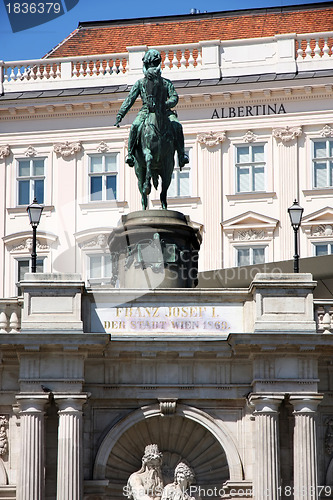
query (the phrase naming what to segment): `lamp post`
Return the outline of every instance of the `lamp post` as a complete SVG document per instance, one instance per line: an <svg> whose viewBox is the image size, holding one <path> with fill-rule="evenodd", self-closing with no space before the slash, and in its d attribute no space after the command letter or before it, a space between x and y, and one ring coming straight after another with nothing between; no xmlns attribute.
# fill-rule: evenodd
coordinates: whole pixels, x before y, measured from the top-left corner
<svg viewBox="0 0 333 500"><path fill-rule="evenodd" d="M304 210L303 208L299 206L299 205L296 199L292 206L288 210L291 222L294 232L294 273L299 273L299 263L298 242L298 231L301 224L302 215Z"/></svg>
<svg viewBox="0 0 333 500"><path fill-rule="evenodd" d="M31 257L32 261L31 269L32 273L36 273L37 261L36 245L37 241L36 236L37 227L38 227L43 209L43 207L37 203L36 196L33 201L27 208L27 213L28 211L30 225L32 226L33 232L33 240Z"/></svg>

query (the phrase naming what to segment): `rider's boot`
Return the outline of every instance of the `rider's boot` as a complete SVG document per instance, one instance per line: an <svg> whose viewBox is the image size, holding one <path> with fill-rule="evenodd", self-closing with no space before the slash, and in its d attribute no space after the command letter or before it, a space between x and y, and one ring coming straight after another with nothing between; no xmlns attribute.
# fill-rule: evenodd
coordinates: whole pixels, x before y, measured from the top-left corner
<svg viewBox="0 0 333 500"><path fill-rule="evenodd" d="M188 156L185 152L184 143L184 139L183 130L181 124L178 122L172 121L174 133L176 149L177 149L178 159L178 163L181 170L184 166L184 165L189 163L189 158Z"/></svg>
<svg viewBox="0 0 333 500"><path fill-rule="evenodd" d="M180 169L182 169L185 165L189 163L189 158L187 154L185 153L184 149L180 149L176 152L178 153L178 161Z"/></svg>
<svg viewBox="0 0 333 500"><path fill-rule="evenodd" d="M132 128L129 136L128 145L128 153L126 158L125 161L130 167L133 167L135 163L135 158L133 154L135 142L136 142L136 131L134 131L134 128Z"/></svg>

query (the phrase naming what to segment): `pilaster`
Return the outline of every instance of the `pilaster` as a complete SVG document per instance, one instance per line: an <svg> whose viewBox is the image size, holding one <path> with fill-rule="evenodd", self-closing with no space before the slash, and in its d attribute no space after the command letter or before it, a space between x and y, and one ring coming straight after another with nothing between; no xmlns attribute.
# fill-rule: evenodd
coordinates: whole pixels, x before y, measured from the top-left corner
<svg viewBox="0 0 333 500"><path fill-rule="evenodd" d="M304 500L318 500L318 494L317 447L316 442L317 438L316 425L316 412L318 404L321 402L323 396L319 394L305 394L290 395L290 402L294 408L295 425L294 430L294 497Z"/></svg>
<svg viewBox="0 0 333 500"><path fill-rule="evenodd" d="M20 430L21 434L20 459L20 464L17 489L17 500L44 500L44 494L45 479L44 474L44 408L49 399L47 394L33 393L35 394L18 394L16 398L20 406Z"/></svg>
<svg viewBox="0 0 333 500"><path fill-rule="evenodd" d="M54 398L59 410L58 445L57 490L57 500L82 500L83 496L83 464L82 459L83 453L82 434L82 408L87 399L88 394L55 394Z"/></svg>
<svg viewBox="0 0 333 500"><path fill-rule="evenodd" d="M204 235L202 247L206 253L205 268L201 270L220 269L222 265L222 232L219 223L222 219L222 161L221 144L226 136L223 132L214 136L212 133L210 138L212 145L208 144L209 140L202 139L204 134L201 134L201 142L203 146L200 151L199 162L202 161L203 168L201 175L204 177L198 179L202 184L202 199L203 219L205 220Z"/></svg>
<svg viewBox="0 0 333 500"><path fill-rule="evenodd" d="M254 496L254 500L279 500L279 481L280 477L279 470L279 447L278 410L279 406L284 398L283 395L267 394L252 394L249 402L255 406L255 422L256 426L255 461Z"/></svg>

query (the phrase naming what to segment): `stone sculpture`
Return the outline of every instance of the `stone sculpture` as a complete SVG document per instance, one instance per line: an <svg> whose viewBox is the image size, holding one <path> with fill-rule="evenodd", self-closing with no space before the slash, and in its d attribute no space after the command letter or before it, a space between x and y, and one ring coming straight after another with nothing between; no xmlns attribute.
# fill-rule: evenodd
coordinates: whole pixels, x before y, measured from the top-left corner
<svg viewBox="0 0 333 500"><path fill-rule="evenodd" d="M0 416L0 456L5 455L8 449L8 440L6 430L6 426L8 425L8 421L5 416Z"/></svg>
<svg viewBox="0 0 333 500"><path fill-rule="evenodd" d="M134 473L129 477L125 493L130 500L160 500L163 489L163 482L161 470L162 460L162 454L159 450L157 444L151 444L146 446L144 454L142 458L142 466L140 470Z"/></svg>
<svg viewBox="0 0 333 500"><path fill-rule="evenodd" d="M180 462L175 468L174 477L174 482L166 486L163 490L162 496L161 500L195 500L195 498L190 495L189 489L191 485L195 478L194 473L190 466L184 462Z"/></svg>
<svg viewBox="0 0 333 500"><path fill-rule="evenodd" d="M180 170L189 160L184 149L184 139L182 127L175 112L171 110L178 103L178 95L171 81L161 77L161 55L156 49L149 49L143 57L143 71L145 76L134 84L129 94L118 111L115 125L118 126L122 119L133 105L139 95L142 99L143 105L132 125L128 143L128 155L126 161L131 167L135 166L135 172L138 179L138 184L141 195L142 207L145 211L148 202L147 197L151 190L151 181L157 190L159 175L162 179L161 198L162 208L167 209L166 194L170 184L174 167L174 154L177 149Z"/></svg>

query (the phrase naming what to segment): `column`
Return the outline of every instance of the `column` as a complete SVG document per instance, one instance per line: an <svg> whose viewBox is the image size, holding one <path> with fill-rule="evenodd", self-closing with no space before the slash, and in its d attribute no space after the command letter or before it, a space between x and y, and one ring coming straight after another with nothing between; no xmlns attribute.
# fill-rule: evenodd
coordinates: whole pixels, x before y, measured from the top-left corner
<svg viewBox="0 0 333 500"><path fill-rule="evenodd" d="M256 438L255 448L256 458L255 456L254 489L254 498L257 500L279 500L280 497L279 492L280 479L279 468L279 444L278 421L278 408L283 399L283 396L277 395L264 395L252 394L249 402L255 406L254 414L256 423L255 440Z"/></svg>
<svg viewBox="0 0 333 500"><path fill-rule="evenodd" d="M21 439L20 454L20 464L17 487L17 500L44 500L44 485L45 483L44 470L44 408L46 403L49 399L49 394L35 394L18 394L16 398L20 406L20 427Z"/></svg>
<svg viewBox="0 0 333 500"><path fill-rule="evenodd" d="M316 413L317 407L323 396L319 394L307 395L290 395L290 402L294 408L293 414L295 419L294 436L294 497L304 500L318 500L317 458L316 433Z"/></svg>
<svg viewBox="0 0 333 500"><path fill-rule="evenodd" d="M82 440L83 436L82 429L82 407L87 399L87 394L69 395L56 395L55 393L54 398L59 410L58 443L57 489L57 500L82 500L83 496L83 449Z"/></svg>

